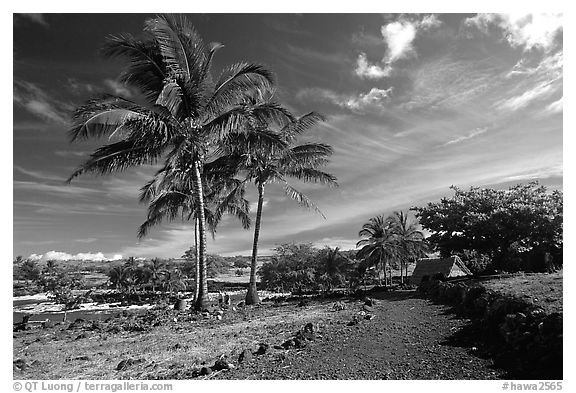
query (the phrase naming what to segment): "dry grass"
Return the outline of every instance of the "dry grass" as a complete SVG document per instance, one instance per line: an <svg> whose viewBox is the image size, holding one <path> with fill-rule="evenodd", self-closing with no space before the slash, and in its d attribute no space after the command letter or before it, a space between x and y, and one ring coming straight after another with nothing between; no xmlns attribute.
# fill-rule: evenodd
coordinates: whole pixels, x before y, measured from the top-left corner
<svg viewBox="0 0 576 393"><path fill-rule="evenodd" d="M325 302L299 308L293 303L276 307L269 305L237 311L229 311L220 322L214 319L186 322L174 322L153 328L147 332L125 332L115 333L92 331L85 332L89 337L77 338L83 331L66 329L64 324L51 329L37 329L15 334L13 359L23 359L30 367L24 370L14 369L14 379L185 379L191 376L192 371L204 363L210 365L221 355L227 355L230 360L235 362L239 353L246 349L255 350L261 342L273 345L281 343L307 322L327 323L331 320L349 318L349 311L334 312L332 308L333 302ZM121 371L116 370L117 364L126 359L143 360ZM76 359L86 355L87 359Z"/></svg>
<svg viewBox="0 0 576 393"><path fill-rule="evenodd" d="M522 299L543 308L548 312L563 312L563 271L553 273L520 273L507 277L494 279L482 282L485 287L501 293L511 295Z"/></svg>

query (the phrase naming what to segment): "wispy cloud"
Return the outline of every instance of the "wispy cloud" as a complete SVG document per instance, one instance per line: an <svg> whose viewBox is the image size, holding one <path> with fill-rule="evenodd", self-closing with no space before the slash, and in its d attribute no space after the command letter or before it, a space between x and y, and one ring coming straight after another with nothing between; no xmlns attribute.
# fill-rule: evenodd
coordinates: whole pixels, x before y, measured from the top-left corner
<svg viewBox="0 0 576 393"><path fill-rule="evenodd" d="M300 98L308 98L316 101L329 102L343 108L348 109L356 113L363 113L367 111L378 111L382 110L384 106L390 99L392 88L385 89L373 88L368 93L359 93L355 95L349 94L340 94L328 89L314 88L308 88L298 92L297 96Z"/></svg>
<svg viewBox="0 0 576 393"><path fill-rule="evenodd" d="M335 64L339 65L349 60L345 54L341 53L334 53L323 51L321 51L291 44L286 44L285 47L289 53L295 56L295 57L303 62L317 62Z"/></svg>
<svg viewBox="0 0 576 393"><path fill-rule="evenodd" d="M504 177L501 181L526 181L530 180L547 178L552 177L562 177L563 173L563 166L561 163L556 165L547 167L540 168L536 170L527 171L512 175Z"/></svg>
<svg viewBox="0 0 576 393"><path fill-rule="evenodd" d="M26 169L18 165L13 165L13 169L16 171L33 178L35 179L42 180L47 180L61 181L66 180L58 176L39 171Z"/></svg>
<svg viewBox="0 0 576 393"><path fill-rule="evenodd" d="M499 101L494 104L494 107L504 110L515 111L528 106L536 101L548 98L556 91L555 87L551 82L545 81L533 87L519 95L515 96Z"/></svg>
<svg viewBox="0 0 576 393"><path fill-rule="evenodd" d="M141 213L143 209L134 207L117 204L80 203L70 202L56 202L42 201L38 202L32 201L26 201L14 200L14 206L16 207L21 206L26 208L28 212L33 212L36 214L59 215L110 215L114 216L129 215L136 213Z"/></svg>
<svg viewBox="0 0 576 393"><path fill-rule="evenodd" d="M15 17L23 18L32 22L36 23L45 27L49 27L49 25L46 21L43 13L19 13L15 15L14 13Z"/></svg>
<svg viewBox="0 0 576 393"><path fill-rule="evenodd" d="M466 135L457 137L453 139L450 140L442 145L442 146L446 146L459 143L475 137L482 134L486 133L488 131L488 127L483 127L485 128L477 128L473 130Z"/></svg>
<svg viewBox="0 0 576 393"><path fill-rule="evenodd" d="M544 113L547 114L555 114L562 113L563 111L563 98L560 98L560 99L551 103L544 109Z"/></svg>
<svg viewBox="0 0 576 393"><path fill-rule="evenodd" d="M34 115L40 118L53 123L63 125L68 125L69 121L68 113L71 107L50 96L35 84L28 82L15 79L13 96L14 102L18 105Z"/></svg>
<svg viewBox="0 0 576 393"><path fill-rule="evenodd" d="M112 79L106 79L103 81L106 87L115 95L117 95L126 98L130 98L134 96L134 91L125 85L116 80Z"/></svg>
<svg viewBox="0 0 576 393"><path fill-rule="evenodd" d="M14 181L13 186L14 190L40 192L61 195L65 194L70 195L79 195L96 194L101 192L101 191L88 188L69 185L66 185L62 179L62 185L57 185L59 184L54 185L36 182L28 181Z"/></svg>

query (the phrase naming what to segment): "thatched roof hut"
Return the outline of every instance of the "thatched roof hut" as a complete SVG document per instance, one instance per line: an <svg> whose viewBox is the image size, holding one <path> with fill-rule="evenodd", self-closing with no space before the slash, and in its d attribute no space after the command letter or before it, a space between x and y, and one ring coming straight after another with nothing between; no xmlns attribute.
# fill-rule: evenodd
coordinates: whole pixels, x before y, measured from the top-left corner
<svg viewBox="0 0 576 393"><path fill-rule="evenodd" d="M438 274L442 274L446 278L473 275L458 256L452 256L447 258L423 258L418 260L410 278L410 284L415 285L419 285L424 277L428 275L429 279Z"/></svg>

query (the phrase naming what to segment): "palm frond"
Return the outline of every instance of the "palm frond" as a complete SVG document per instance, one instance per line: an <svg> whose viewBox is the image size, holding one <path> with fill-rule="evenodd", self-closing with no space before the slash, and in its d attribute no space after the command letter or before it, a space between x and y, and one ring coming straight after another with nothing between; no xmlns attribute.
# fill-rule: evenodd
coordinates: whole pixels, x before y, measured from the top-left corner
<svg viewBox="0 0 576 393"><path fill-rule="evenodd" d="M140 40L135 38L129 34L121 34L123 35L109 36L101 52L107 57L112 58L122 58L128 61L120 76L120 81L141 91L147 99L149 103L154 103L161 89L163 82L166 76L166 67L156 41L151 39Z"/></svg>
<svg viewBox="0 0 576 393"><path fill-rule="evenodd" d="M99 138L105 136L120 135L120 131L125 128L127 121L149 116L150 112L131 101L119 97L108 95L107 95L90 100L83 105L77 108L72 117L73 125L68 134L72 142L93 138Z"/></svg>
<svg viewBox="0 0 576 393"><path fill-rule="evenodd" d="M325 184L331 187L338 187L338 185L336 177L326 172L322 171L312 168L305 167L303 168L298 168L291 170L285 170L284 173L286 175L297 179L305 182L320 183Z"/></svg>
<svg viewBox="0 0 576 393"><path fill-rule="evenodd" d="M96 173L102 175L114 172L118 172L133 166L148 164L155 164L162 154L162 151L130 140L124 140L119 142L102 146L92 153L89 159L73 172L71 176L66 180L69 183L78 176L85 173Z"/></svg>
<svg viewBox="0 0 576 393"><path fill-rule="evenodd" d="M246 92L254 90L268 90L274 83L275 78L272 72L261 65L246 63L237 63L224 70L215 85L213 94L206 106L206 112L213 115L219 113L224 108L241 103L246 97Z"/></svg>
<svg viewBox="0 0 576 393"><path fill-rule="evenodd" d="M311 112L302 116L288 124L282 129L282 133L287 140L291 140L312 128L321 122L327 121L326 119L322 114L315 112Z"/></svg>
<svg viewBox="0 0 576 393"><path fill-rule="evenodd" d="M300 204L305 207L313 210L319 214L325 219L327 218L324 215L320 210L307 196L296 189L290 185L286 182L284 182L284 187L286 195Z"/></svg>

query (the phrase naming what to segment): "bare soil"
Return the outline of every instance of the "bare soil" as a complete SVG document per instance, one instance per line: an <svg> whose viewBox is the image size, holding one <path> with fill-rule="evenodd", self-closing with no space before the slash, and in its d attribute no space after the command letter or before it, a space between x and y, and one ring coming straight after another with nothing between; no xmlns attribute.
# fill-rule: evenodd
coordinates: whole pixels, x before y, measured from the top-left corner
<svg viewBox="0 0 576 393"><path fill-rule="evenodd" d="M236 367L231 370L212 373L199 378L252 379L495 379L504 377L504 371L493 368L492 360L479 357L480 351L475 347L459 344L454 339L458 331L469 324L468 320L456 318L446 306L437 305L419 297L415 291L380 292L373 307L366 307L363 300L313 300L299 305L297 301L280 303L268 302L258 306L226 310L221 319L168 310L144 317L125 316L96 324L89 322L59 325L14 333L14 379L190 379L198 377L198 371L205 366L212 366L221 355ZM310 322L314 327L314 338L304 342L302 348L279 349L281 345ZM255 354L250 362L238 363L238 355L245 350L255 353L261 343L270 345L264 354Z"/></svg>
<svg viewBox="0 0 576 393"><path fill-rule="evenodd" d="M379 379L444 379L456 380L469 379L497 379L505 377L505 371L493 368L492 360L479 357L479 348L461 346L461 341L455 339L458 331L469 324L468 320L456 318L446 306L434 304L417 296L414 291L383 293L376 295L376 303L367 314L375 316L370 320L360 318L359 324L351 325L339 321L329 324L321 333L319 338L311 342L304 349L275 350L235 369L218 374L215 378L228 379L352 379L356 380ZM364 309L361 302L348 303L356 315Z"/></svg>

